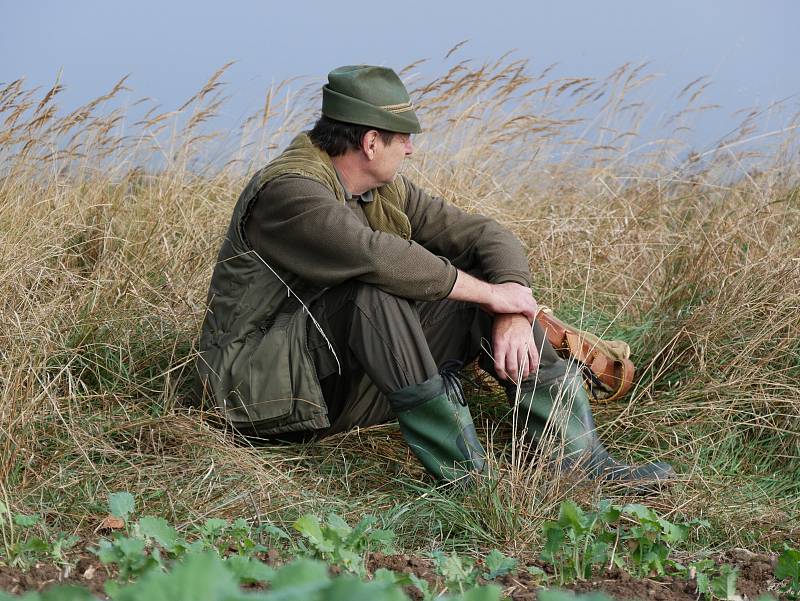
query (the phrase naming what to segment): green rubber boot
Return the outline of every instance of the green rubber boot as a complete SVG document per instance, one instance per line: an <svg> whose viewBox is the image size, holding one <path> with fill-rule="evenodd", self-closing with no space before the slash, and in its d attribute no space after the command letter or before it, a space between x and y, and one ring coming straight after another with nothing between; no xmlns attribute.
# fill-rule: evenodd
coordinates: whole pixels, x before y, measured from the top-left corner
<svg viewBox="0 0 800 601"><path fill-rule="evenodd" d="M570 470L577 467L591 479L604 479L623 483L650 482L659 482L673 479L676 474L669 463L658 462L637 466L624 464L611 457L597 436L587 392L582 382L582 376L573 364L568 367L564 375L544 379L537 382L530 381L523 382L518 397L515 389L509 387L505 390L517 409L519 422L526 428L526 440L538 444L548 438L563 446L563 454L556 458L562 469Z"/></svg>
<svg viewBox="0 0 800 601"><path fill-rule="evenodd" d="M387 398L398 419L403 436L412 450L430 474L438 480L451 481L460 480L475 472L483 473L486 467L485 451L478 439L471 415L456 374L444 372L420 383L389 394Z"/></svg>

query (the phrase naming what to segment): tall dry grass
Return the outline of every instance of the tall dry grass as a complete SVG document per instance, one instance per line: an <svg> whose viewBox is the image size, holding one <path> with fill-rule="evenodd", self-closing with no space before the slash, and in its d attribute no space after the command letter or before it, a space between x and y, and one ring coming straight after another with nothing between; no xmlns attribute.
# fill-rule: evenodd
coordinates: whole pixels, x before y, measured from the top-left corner
<svg viewBox="0 0 800 601"><path fill-rule="evenodd" d="M249 448L185 404L210 272L233 204L248 175L280 150L294 133L314 121L319 87L288 82L266 91L262 108L235 131L214 131L215 116L223 105L222 68L179 109L164 112L142 100L126 111L124 78L107 94L67 113L58 108L60 82L49 90L30 90L21 79L0 89L0 493L16 507L43 511L50 523L80 530L93 528L109 490L130 490L145 508L181 522L212 514L285 520L305 510L380 513L409 546L496 544L524 552L536 540L538 523L562 496L612 494L564 482L508 453L504 446L512 439L502 403L485 390L474 395L487 401L480 422L504 477L469 494L429 489L394 426L347 434L306 446ZM641 98L650 78L645 68L627 64L603 79L557 77L551 68L535 74L527 63L506 57L484 65L448 58L439 77L423 79L413 64L403 71L426 128L405 171L420 184L468 210L489 214L515 231L528 251L537 299L570 318L631 343L640 369L636 390L627 400L597 408L602 434L617 454L633 460L662 456L680 466L685 482L652 501L665 511L712 517L719 528L715 541L765 545L774 537L796 537L800 484L800 200L795 117L784 106L746 112L715 147L690 152L687 129L713 107L703 106L703 77L676 94L684 108L663 120L660 139L645 138L640 129L652 116Z"/></svg>

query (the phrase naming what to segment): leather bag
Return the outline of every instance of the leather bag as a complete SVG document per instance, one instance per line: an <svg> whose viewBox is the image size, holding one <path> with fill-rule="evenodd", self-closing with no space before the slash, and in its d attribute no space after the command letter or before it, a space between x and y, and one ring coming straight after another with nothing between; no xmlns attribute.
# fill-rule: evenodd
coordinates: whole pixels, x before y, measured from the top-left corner
<svg viewBox="0 0 800 601"><path fill-rule="evenodd" d="M548 340L562 358L574 360L582 369L585 384L595 400L606 402L619 399L630 391L636 369L630 358L630 348L627 343L620 341L606 341L593 334L567 324L557 318L549 308L541 307L536 319L545 331Z"/></svg>

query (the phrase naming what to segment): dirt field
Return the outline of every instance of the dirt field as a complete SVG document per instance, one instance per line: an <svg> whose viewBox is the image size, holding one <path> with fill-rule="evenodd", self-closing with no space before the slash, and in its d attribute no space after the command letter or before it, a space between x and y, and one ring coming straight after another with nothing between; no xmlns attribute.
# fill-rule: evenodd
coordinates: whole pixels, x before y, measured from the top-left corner
<svg viewBox="0 0 800 601"><path fill-rule="evenodd" d="M86 588L99 598L105 599L103 586L107 579L116 576L91 553L70 555L68 566L39 563L26 570L0 566L0 589L13 594L20 594L31 591L42 591L57 584L72 584ZM564 588L579 593L602 591L618 600L695 601L699 598L695 582L675 577L635 579L626 572L614 568L587 581L568 584ZM735 550L716 558L718 562L730 564L738 569L737 590L743 600L752 600L766 594L781 600L773 575L776 556L754 553L744 550ZM430 560L424 557L371 553L367 560L369 574L383 567L398 573L413 573L429 582L438 590L443 586L441 577L437 575ZM534 601L543 585L541 579L530 575L525 566L520 566L514 573L498 578L495 582L503 587L503 594L514 601ZM279 553L275 551L264 555L260 558L270 565L280 564ZM406 587L407 594L416 599L422 598L414 587ZM540 564L536 566L546 571L547 566Z"/></svg>

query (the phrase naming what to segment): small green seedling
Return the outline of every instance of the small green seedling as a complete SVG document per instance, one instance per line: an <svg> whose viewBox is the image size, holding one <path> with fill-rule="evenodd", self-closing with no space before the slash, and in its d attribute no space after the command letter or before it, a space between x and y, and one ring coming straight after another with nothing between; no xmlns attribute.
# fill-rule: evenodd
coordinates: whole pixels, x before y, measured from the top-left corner
<svg viewBox="0 0 800 601"><path fill-rule="evenodd" d="M38 514L31 514L11 513L4 504L0 501L0 531L4 545L5 555L0 561L0 565L4 561L13 567L28 568L41 559L47 559L62 565L67 565L65 552L72 548L80 540L77 536L58 533L55 538L48 535L42 519Z"/></svg>
<svg viewBox="0 0 800 601"><path fill-rule="evenodd" d="M421 601L433 601L441 597L432 590L428 581L419 577L412 572L408 573L402 573L391 572L395 583L400 586L412 586L416 588L421 596ZM385 570L381 569L376 572L375 577L377 578L378 572L382 572Z"/></svg>
<svg viewBox="0 0 800 601"><path fill-rule="evenodd" d="M689 525L679 525L668 521L657 515L655 511L641 504L631 504L623 507L622 514L634 519L634 523L628 530L623 533L622 538L629 551L628 558L635 574L641 577L645 577L654 573L658 575L664 575L666 562L671 550L671 545L684 541L688 537L689 531Z"/></svg>
<svg viewBox="0 0 800 601"><path fill-rule="evenodd" d="M669 562L677 574L689 580L695 580L698 594L708 601L715 599L730 601L740 601L741 597L736 593L736 583L739 572L733 567L726 564L719 566L711 559L706 558L690 563L688 567L671 560Z"/></svg>
<svg viewBox="0 0 800 601"><path fill-rule="evenodd" d="M736 593L736 584L738 576L738 569L726 564L719 567L719 575L712 578L710 584L713 597L725 601L741 601L742 597Z"/></svg>
<svg viewBox="0 0 800 601"><path fill-rule="evenodd" d="M516 569L518 562L515 558L507 557L498 550L494 549L488 553L484 560L484 565L487 571L481 575L487 580L492 580L499 577L507 575Z"/></svg>
<svg viewBox="0 0 800 601"><path fill-rule="evenodd" d="M391 553L394 535L392 531L374 528L377 519L373 516L365 516L355 527L351 527L340 517L334 514L330 514L326 524L321 524L316 516L307 513L297 520L293 526L306 540L308 546L302 549L309 556L323 560L363 577L367 573L363 558L368 551L375 549Z"/></svg>
<svg viewBox="0 0 800 601"><path fill-rule="evenodd" d="M121 519L128 525L129 517L135 510L135 499L130 493L122 491L109 494L108 503L108 507L110 514Z"/></svg>
<svg viewBox="0 0 800 601"><path fill-rule="evenodd" d="M535 583L540 584L544 583L548 580L548 576L546 572L541 568L537 566L531 565L526 568L527 573L533 578Z"/></svg>
<svg viewBox="0 0 800 601"><path fill-rule="evenodd" d="M784 545L784 550L778 560L774 573L777 580L786 580L784 592L793 599L800 599L800 551L789 547L788 545Z"/></svg>
<svg viewBox="0 0 800 601"><path fill-rule="evenodd" d="M476 586L478 576L478 572L474 569L474 561L469 558L462 558L454 552L447 554L437 551L430 554L434 562L435 568L438 574L444 578L447 589L452 592L458 592L462 594L467 590L472 589Z"/></svg>
<svg viewBox="0 0 800 601"><path fill-rule="evenodd" d="M539 591L538 596L539 601L613 601L613 599L603 593L598 592L581 595L575 595L573 592L556 589L545 590Z"/></svg>
<svg viewBox="0 0 800 601"><path fill-rule="evenodd" d="M584 580L591 577L593 567L607 563L618 564L621 560L614 554L614 545L617 538L616 531L608 528L619 520L620 509L605 500L601 501L596 512L584 512L572 499L561 502L558 520L545 522L543 532L546 541L541 555L541 559L552 565L555 573L556 580L561 584L574 580Z"/></svg>

